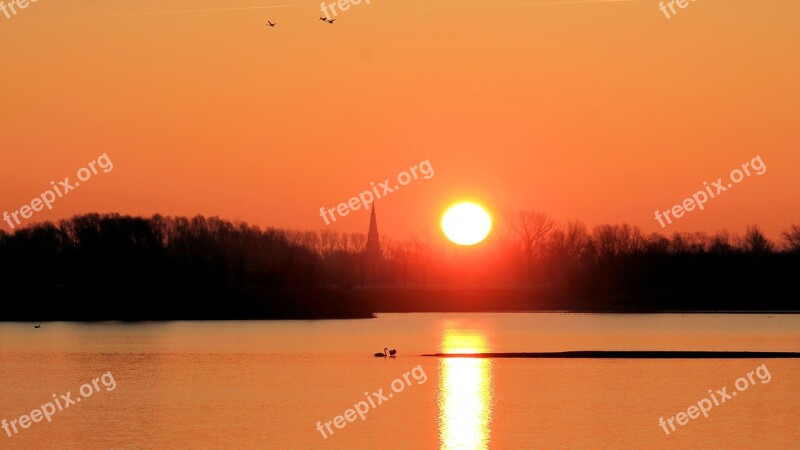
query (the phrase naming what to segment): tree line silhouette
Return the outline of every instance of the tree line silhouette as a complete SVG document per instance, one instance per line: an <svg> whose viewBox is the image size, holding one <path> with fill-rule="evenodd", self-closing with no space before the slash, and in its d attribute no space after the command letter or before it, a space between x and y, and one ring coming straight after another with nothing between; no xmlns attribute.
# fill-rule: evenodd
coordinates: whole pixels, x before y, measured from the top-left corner
<svg viewBox="0 0 800 450"><path fill-rule="evenodd" d="M780 242L771 242L757 226L750 226L743 236L723 231L711 235L704 233L646 234L632 225L600 225L590 230L580 222L558 223L539 211L501 214L488 241L476 247L459 247L446 242L440 233L428 232L403 242L382 238L383 258L375 259L365 255L365 234L266 229L211 217L137 217L91 214L31 226L9 234L0 230L0 286L4 291L0 320L167 320L370 317L374 311L499 310L545 310L643 312L676 311L794 311L800 299L800 227L793 225L783 232Z"/></svg>
<svg viewBox="0 0 800 450"><path fill-rule="evenodd" d="M91 214L51 223L45 223L18 230L13 234L0 233L0 284L4 292L0 320L171 320L360 317L373 317L366 303L358 297L341 289L326 289L320 284L322 267L320 258L308 249L292 243L278 230L263 230L240 223L236 224L216 218L174 218L157 215L151 218Z"/></svg>

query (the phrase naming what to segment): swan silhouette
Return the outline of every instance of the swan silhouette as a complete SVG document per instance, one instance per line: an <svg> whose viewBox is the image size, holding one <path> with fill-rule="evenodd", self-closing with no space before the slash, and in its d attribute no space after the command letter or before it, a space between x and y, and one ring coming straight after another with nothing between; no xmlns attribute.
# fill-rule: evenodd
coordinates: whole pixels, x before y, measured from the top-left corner
<svg viewBox="0 0 800 450"><path fill-rule="evenodd" d="M374 356L377 357L386 357L387 355L388 348L385 348L383 352L384 353L375 353Z"/></svg>
<svg viewBox="0 0 800 450"><path fill-rule="evenodd" d="M392 349L390 350L389 351L389 355L393 357L397 354L397 350L396 349Z"/></svg>

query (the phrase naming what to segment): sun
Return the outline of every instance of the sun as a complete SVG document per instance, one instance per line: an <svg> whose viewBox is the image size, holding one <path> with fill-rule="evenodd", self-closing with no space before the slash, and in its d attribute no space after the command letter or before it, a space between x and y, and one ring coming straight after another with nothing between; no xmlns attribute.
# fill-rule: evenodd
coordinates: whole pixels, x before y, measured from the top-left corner
<svg viewBox="0 0 800 450"><path fill-rule="evenodd" d="M449 240L459 245L467 246L476 244L484 240L490 231L492 226L492 219L486 210L477 204L470 202L463 202L450 207L444 214L441 222L441 226L444 233Z"/></svg>

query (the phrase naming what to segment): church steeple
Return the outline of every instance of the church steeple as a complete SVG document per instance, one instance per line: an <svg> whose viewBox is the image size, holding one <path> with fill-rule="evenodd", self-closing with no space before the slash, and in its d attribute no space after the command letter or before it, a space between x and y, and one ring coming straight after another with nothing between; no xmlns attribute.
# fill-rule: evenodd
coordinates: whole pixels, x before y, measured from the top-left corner
<svg viewBox="0 0 800 450"><path fill-rule="evenodd" d="M375 207L373 202L372 204L370 220L366 246L366 253L368 256L377 258L381 256L381 252Z"/></svg>

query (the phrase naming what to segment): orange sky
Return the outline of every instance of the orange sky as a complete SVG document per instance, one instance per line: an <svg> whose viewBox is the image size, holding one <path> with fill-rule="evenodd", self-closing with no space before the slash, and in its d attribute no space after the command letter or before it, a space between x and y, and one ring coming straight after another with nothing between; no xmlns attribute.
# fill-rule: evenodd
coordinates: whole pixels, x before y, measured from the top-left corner
<svg viewBox="0 0 800 450"><path fill-rule="evenodd" d="M0 14L2 52L0 118L2 148L0 211L13 211L104 152L114 161L114 171L97 176L54 204L54 211L37 213L32 220L51 220L91 211L146 215L216 215L260 225L312 229L325 227L318 208L331 207L426 159L436 171L432 179L415 181L378 203L380 231L399 239L435 227L445 206L466 196L482 202L491 210L538 209L559 220L580 219L589 224L628 222L648 232L661 230L652 213L669 207L759 154L768 168L663 231L743 231L746 224L759 223L772 238L791 223L800 223L800 151L800 1L698 0L667 20L653 0L597 3L447 0L371 0L340 14L333 26L319 21L319 2L239 0L168 0L154 1L40 0L9 20ZM338 231L366 231L368 214L361 210L329 226ZM268 18L279 23L274 29L263 26Z"/></svg>

